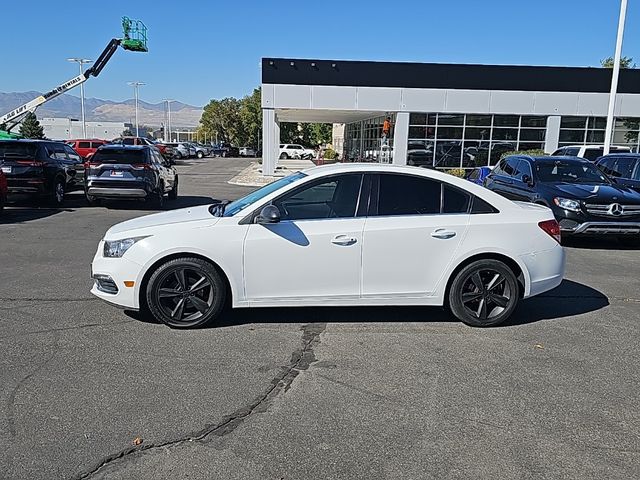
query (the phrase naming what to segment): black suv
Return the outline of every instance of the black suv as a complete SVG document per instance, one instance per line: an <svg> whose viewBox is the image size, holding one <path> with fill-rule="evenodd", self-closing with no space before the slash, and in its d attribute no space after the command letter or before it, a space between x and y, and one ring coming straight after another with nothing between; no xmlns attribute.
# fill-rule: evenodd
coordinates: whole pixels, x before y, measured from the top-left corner
<svg viewBox="0 0 640 480"><path fill-rule="evenodd" d="M61 142L41 140L1 140L0 145L0 167L7 179L9 194L26 194L31 196L44 197L50 203L57 206L62 205L66 192L84 189L84 167L81 156L69 146Z"/></svg>
<svg viewBox="0 0 640 480"><path fill-rule="evenodd" d="M640 192L640 154L632 154L610 154L599 158L596 162L597 166L617 184L628 187Z"/></svg>
<svg viewBox="0 0 640 480"><path fill-rule="evenodd" d="M89 162L85 171L86 179L86 197L91 205L102 199L117 199L130 198L151 200L161 207L164 201L164 195L168 193L169 199L176 199L178 195L178 176L175 170L156 148L149 146L108 145L99 148Z"/></svg>
<svg viewBox="0 0 640 480"><path fill-rule="evenodd" d="M560 157L556 156L536 157L517 155L503 158L484 181L486 187L510 199L538 203L551 208L561 227L563 235L600 235L604 234L615 235L622 239L624 243L637 244L640 240L640 193L612 182L590 161L576 157Z"/></svg>

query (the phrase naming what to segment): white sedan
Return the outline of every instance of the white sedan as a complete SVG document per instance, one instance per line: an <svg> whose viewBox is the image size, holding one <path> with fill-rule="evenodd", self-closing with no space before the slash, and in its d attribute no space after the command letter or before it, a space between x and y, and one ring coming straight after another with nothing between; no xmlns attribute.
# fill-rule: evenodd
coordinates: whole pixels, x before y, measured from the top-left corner
<svg viewBox="0 0 640 480"><path fill-rule="evenodd" d="M165 212L123 222L110 228L100 243L92 264L93 294L106 301L126 309L146 311L169 326L180 328L201 326L220 317L227 302L231 307L378 305L415 305L446 306L460 321L477 327L501 324L512 314L519 300L550 290L562 282L565 258L560 242L560 229L550 210L543 206L513 202L482 187L441 172L414 167L368 164L338 164L317 167L285 177L236 201Z"/></svg>

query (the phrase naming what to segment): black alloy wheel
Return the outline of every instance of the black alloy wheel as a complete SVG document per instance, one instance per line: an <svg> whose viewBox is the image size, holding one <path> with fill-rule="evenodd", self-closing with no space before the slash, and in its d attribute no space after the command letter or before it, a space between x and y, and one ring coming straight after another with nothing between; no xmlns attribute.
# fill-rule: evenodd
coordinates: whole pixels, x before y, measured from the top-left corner
<svg viewBox="0 0 640 480"><path fill-rule="evenodd" d="M65 190L64 181L58 177L54 182L53 188L51 194L51 199L52 203L56 206L61 206L64 202Z"/></svg>
<svg viewBox="0 0 640 480"><path fill-rule="evenodd" d="M202 326L216 319L219 315L224 305L226 296L226 287L220 275L213 265L199 258L181 258L168 261L162 265L152 274L147 285L146 294L147 306L154 318L174 328L190 328Z"/></svg>
<svg viewBox="0 0 640 480"><path fill-rule="evenodd" d="M461 270L454 279L449 290L449 306L454 316L468 325L482 327L499 325L508 319L515 309L519 300L519 290L516 277L511 269L501 261L488 259L474 262Z"/></svg>

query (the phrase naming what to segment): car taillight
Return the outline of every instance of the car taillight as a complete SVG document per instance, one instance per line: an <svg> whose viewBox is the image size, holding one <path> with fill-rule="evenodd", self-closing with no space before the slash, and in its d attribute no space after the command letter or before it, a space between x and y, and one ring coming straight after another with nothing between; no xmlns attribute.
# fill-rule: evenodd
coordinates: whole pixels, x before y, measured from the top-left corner
<svg viewBox="0 0 640 480"><path fill-rule="evenodd" d="M93 168L98 167L102 164L98 163L92 162L87 161L83 163L84 168Z"/></svg>
<svg viewBox="0 0 640 480"><path fill-rule="evenodd" d="M16 160L15 163L22 165L24 165L34 167L40 167L44 166L44 163L39 161L29 160Z"/></svg>
<svg viewBox="0 0 640 480"><path fill-rule="evenodd" d="M153 167L149 164L131 164L131 167L135 169L142 169L151 170L152 168Z"/></svg>
<svg viewBox="0 0 640 480"><path fill-rule="evenodd" d="M560 227L557 221L555 219L539 222L538 224L540 228L552 237L559 243L561 242L561 232Z"/></svg>

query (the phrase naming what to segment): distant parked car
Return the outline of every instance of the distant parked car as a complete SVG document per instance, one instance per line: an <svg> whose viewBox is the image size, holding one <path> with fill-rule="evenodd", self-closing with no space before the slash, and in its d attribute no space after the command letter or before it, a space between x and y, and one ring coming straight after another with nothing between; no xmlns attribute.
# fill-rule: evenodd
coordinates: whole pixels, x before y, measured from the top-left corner
<svg viewBox="0 0 640 480"><path fill-rule="evenodd" d="M177 159L189 158L191 149L190 150L189 146L182 142L176 142L172 143L166 144L167 146L172 148L172 153L173 151L172 158Z"/></svg>
<svg viewBox="0 0 640 480"><path fill-rule="evenodd" d="M544 205L551 209L559 223L563 235L608 235L618 237L622 243L637 244L640 240L640 194L634 190L612 183L590 160L574 157L556 157L552 156L536 157L522 155L506 156L493 170L484 183L487 188L510 199L530 202Z"/></svg>
<svg viewBox="0 0 640 480"><path fill-rule="evenodd" d="M632 154L611 154L601 157L596 161L596 165L610 178L617 184L628 187L640 192L640 154Z"/></svg>
<svg viewBox="0 0 640 480"><path fill-rule="evenodd" d="M256 154L255 150L251 147L241 147L239 150L239 156L242 157L254 157L257 155Z"/></svg>
<svg viewBox="0 0 640 480"><path fill-rule="evenodd" d="M193 155L199 159L201 159L209 155L209 149L197 143L191 142L187 143L191 149L195 152Z"/></svg>
<svg viewBox="0 0 640 480"><path fill-rule="evenodd" d="M433 151L426 146L424 142L409 142L407 149L407 165L423 167L433 168L433 162L434 156Z"/></svg>
<svg viewBox="0 0 640 480"><path fill-rule="evenodd" d="M553 152L551 156L575 156L584 158L593 161L604 154L604 145L572 145L562 147ZM630 153L631 151L630 147L620 146L610 146L610 152L621 153Z"/></svg>
<svg viewBox="0 0 640 480"><path fill-rule="evenodd" d="M284 159L294 158L297 159L310 159L315 158L316 154L315 150L303 147L302 145L296 144L279 144L279 158Z"/></svg>
<svg viewBox="0 0 640 480"><path fill-rule="evenodd" d="M222 142L213 146L213 155L223 157L239 157L239 151L238 147L234 147L227 143Z"/></svg>
<svg viewBox="0 0 640 480"><path fill-rule="evenodd" d="M65 193L84 188L84 167L83 160L78 153L65 143L40 140L2 140L0 144L0 168L6 177L7 181L9 194L25 194L36 197L45 197L49 203L58 206L63 204Z"/></svg>
<svg viewBox="0 0 640 480"><path fill-rule="evenodd" d="M97 150L100 147L109 143L107 140L95 139L76 139L72 140L65 141L66 144L70 146L82 157L86 159L93 155Z"/></svg>
<svg viewBox="0 0 640 480"><path fill-rule="evenodd" d="M491 172L493 168L492 166L484 166L482 167L477 167L469 171L465 178L470 181L479 185L483 185L486 178Z"/></svg>
<svg viewBox="0 0 640 480"><path fill-rule="evenodd" d="M6 176L2 170L0 170L0 214L2 211L6 203L8 194L8 189L7 180Z"/></svg>
<svg viewBox="0 0 640 480"><path fill-rule="evenodd" d="M86 199L92 204L101 199L121 199L125 198L144 199L154 202L159 208L163 205L164 195L168 193L169 199L176 199L178 195L178 176L175 170L159 153L156 149L149 146L138 146L110 145L99 148L88 164L85 172L86 178Z"/></svg>

